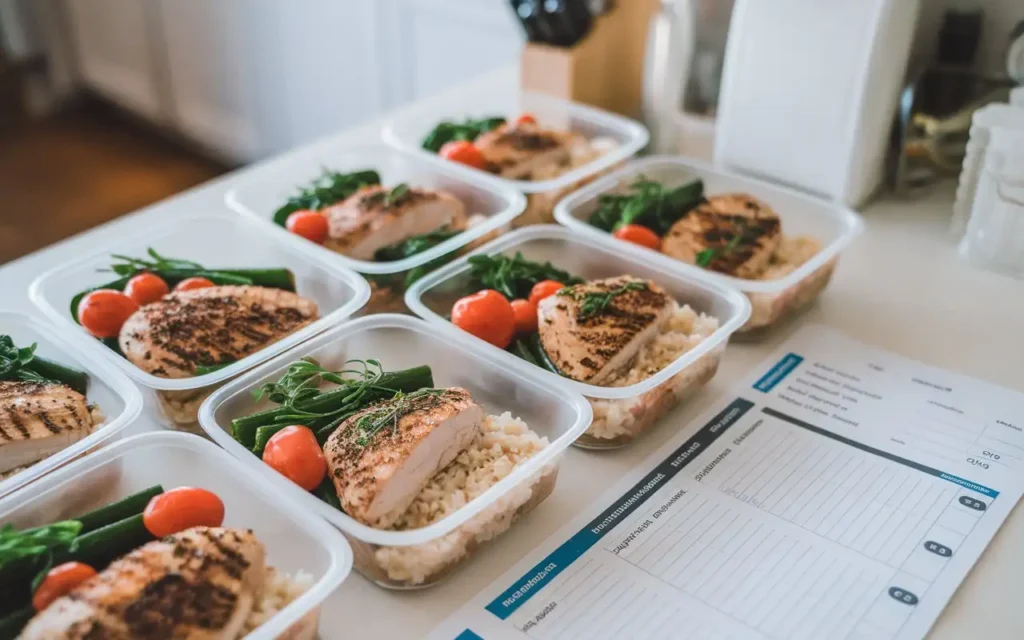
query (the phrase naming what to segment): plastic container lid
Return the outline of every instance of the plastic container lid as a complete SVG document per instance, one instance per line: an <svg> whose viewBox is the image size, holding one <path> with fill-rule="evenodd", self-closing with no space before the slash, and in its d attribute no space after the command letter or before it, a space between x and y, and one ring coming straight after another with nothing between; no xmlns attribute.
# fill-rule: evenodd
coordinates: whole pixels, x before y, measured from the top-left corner
<svg viewBox="0 0 1024 640"><path fill-rule="evenodd" d="M617 144L616 148L590 162L551 179L534 181L505 179L486 172L474 169L470 171L525 193L542 193L563 189L582 179L600 172L634 155L648 143L649 135L647 129L636 121L599 109L541 94L521 91L516 87L511 87L474 96L454 110L449 99L427 100L417 104L416 108L405 110L386 124L381 135L387 143L444 164L453 164L422 148L422 142L434 127L443 121L460 121L470 118L501 116L511 119L522 113L533 114L542 126L580 134L589 139L600 137L613 139Z"/></svg>
<svg viewBox="0 0 1024 640"><path fill-rule="evenodd" d="M30 286L30 296L35 304L79 345L116 366L142 385L157 390L191 390L222 382L320 332L353 314L366 303L370 295L369 286L362 277L320 253L286 240L273 232L244 218L230 215L202 215L180 219L129 239L113 239L91 255L59 266L38 277ZM145 372L89 334L70 315L70 302L77 293L115 279L113 274L96 273L110 266L112 253L142 258L150 246L165 256L192 260L211 268L242 268L281 267L289 269L295 276L297 293L317 303L321 316L319 320L228 366L205 375L176 379L162 378Z"/></svg>
<svg viewBox="0 0 1024 640"><path fill-rule="evenodd" d="M281 492L287 499L327 519L340 529L368 543L395 546L417 545L447 534L489 506L524 479L530 477L571 444L590 424L593 412L584 398L558 386L553 386L530 373L507 368L502 360L470 341L439 334L434 327L419 319L404 315L382 314L362 318L335 328L279 356L217 390L200 408L200 422L204 430L220 445ZM230 436L231 420L272 406L267 402L255 403L251 392L265 382L278 380L293 361L310 355L327 368L340 368L347 359L378 359L386 370L397 370L425 364L431 366L436 387L461 386L492 415L507 411L523 420L538 435L548 437L550 444L476 499L440 521L420 529L397 531L375 529L359 522L308 493L269 467Z"/></svg>
<svg viewBox="0 0 1024 640"><path fill-rule="evenodd" d="M144 434L127 439L89 455L0 501L0 523L22 528L38 526L74 517L157 484L169 489L180 486L196 486L215 492L225 504L225 526L252 529L267 549L267 564L293 576L300 571L311 575L316 581L308 590L248 636L249 640L275 638L322 603L342 582L350 572L353 560L351 548L340 534L262 485L262 479L216 446L197 436L179 433L161 432Z"/></svg>
<svg viewBox="0 0 1024 640"><path fill-rule="evenodd" d="M510 188L482 178L474 171L456 164L430 162L415 154L410 154L379 143L355 147L341 145L317 147L317 153L293 154L252 171L247 180L227 193L226 202L231 208L271 226L278 233L310 250L332 257L360 273L371 274L387 274L403 272L445 255L506 224L522 213L526 206L525 197ZM382 262L354 259L298 237L273 222L273 213L302 187L323 174L325 169L344 173L372 168L378 172L385 187L405 183L414 186L445 190L465 202L468 215L483 214L486 219L460 234L422 253L398 261Z"/></svg>
<svg viewBox="0 0 1024 640"><path fill-rule="evenodd" d="M630 254L643 261L650 261L674 273L696 274L748 293L780 293L809 276L835 257L862 231L862 217L846 207L779 186L741 175L692 159L667 156L652 156L637 160L563 199L555 208L555 217L558 222L583 235L607 245L612 242L617 250ZM604 231L590 225L587 220L597 206L600 195L630 184L641 175L674 188L696 178L703 180L705 196L741 191L754 196L770 205L780 215L784 234L792 236L803 235L815 237L824 247L808 261L784 277L772 280L749 280L718 273L674 259L657 251L615 239Z"/></svg>
<svg viewBox="0 0 1024 640"><path fill-rule="evenodd" d="M569 230L555 225L536 225L517 230L485 245L476 251L422 278L406 292L406 304L412 311L455 339L467 340L490 352L509 366L526 370L543 378L547 385L563 385L587 397L614 399L632 398L657 387L727 340L750 317L751 307L747 298L736 291L695 275L682 275L657 265L652 265L629 253L618 252L616 247L576 235ZM437 311L448 311L455 300L476 290L469 282L469 257L480 254L497 254L514 255L519 252L532 261L551 261L555 266L588 280L628 275L650 279L666 289L679 303L689 304L696 312L704 312L719 319L720 326L713 334L654 375L640 382L625 387L606 387L578 382L544 370L457 328Z"/></svg>
<svg viewBox="0 0 1024 640"><path fill-rule="evenodd" d="M98 406L106 422L85 438L55 454L0 482L0 496L5 495L33 481L114 437L138 416L142 408L142 397L137 387L113 366L101 360L87 357L61 337L49 324L15 311L0 310L0 334L10 335L16 346L21 347L37 344L36 354L63 365L85 371L89 376L87 402Z"/></svg>

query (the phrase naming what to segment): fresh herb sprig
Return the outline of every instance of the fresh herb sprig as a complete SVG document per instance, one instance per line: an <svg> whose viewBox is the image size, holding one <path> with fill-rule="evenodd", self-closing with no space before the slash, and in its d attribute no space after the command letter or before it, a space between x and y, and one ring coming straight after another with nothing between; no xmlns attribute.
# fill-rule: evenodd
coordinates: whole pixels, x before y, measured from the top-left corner
<svg viewBox="0 0 1024 640"><path fill-rule="evenodd" d="M41 556L64 550L73 550L75 541L82 528L81 522L71 520L19 531L11 525L7 525L0 529L0 568L10 562L21 558Z"/></svg>
<svg viewBox="0 0 1024 640"><path fill-rule="evenodd" d="M372 387L379 381L384 372L380 362L376 360L350 360L345 362L342 369L334 371L326 369L313 359L307 357L291 364L283 377L277 381L265 383L253 393L257 400L265 397L287 409L293 414L313 418L329 417L341 410L325 412L310 412L297 406L304 401L321 394L319 387L324 381L352 389L352 393L346 396L344 404L356 402ZM349 368L349 364L356 364L357 368Z"/></svg>
<svg viewBox="0 0 1024 640"><path fill-rule="evenodd" d="M325 168L321 176L302 188L274 213L273 219L276 224L285 227L289 214L306 209L317 211L347 198L355 193L362 187L381 184L380 175L374 170L369 169L346 173L342 173Z"/></svg>
<svg viewBox="0 0 1024 640"><path fill-rule="evenodd" d="M397 430L399 421L403 416L413 411L423 399L438 396L445 393L446 389L430 388L424 388L408 394L397 392L391 401L385 402L361 416L354 422L356 431L353 435L358 446L367 446L377 434L390 426L393 430Z"/></svg>
<svg viewBox="0 0 1024 640"><path fill-rule="evenodd" d="M546 280L553 280L566 285L582 284L582 279L556 267L550 262L541 263L528 260L518 252L514 256L496 255L479 255L470 257L468 261L471 267L471 277L477 285L498 291L510 299L527 298L533 286L539 282Z"/></svg>
<svg viewBox="0 0 1024 640"><path fill-rule="evenodd" d="M117 254L112 254L112 258L121 262L116 262L108 269L104 269L100 271L111 271L120 276L129 276L144 271L157 273L161 271L192 270L207 270L201 265L192 261L167 257L160 254L153 248L148 248L147 253L152 260L138 258Z"/></svg>
<svg viewBox="0 0 1024 640"><path fill-rule="evenodd" d="M699 266L706 268L710 266L716 257L720 257L726 258L732 254L734 250L740 246L744 241L744 237L748 227L742 219L737 222L733 235L723 248L719 249L714 247L708 247L697 253L695 263Z"/></svg>
<svg viewBox="0 0 1024 640"><path fill-rule="evenodd" d="M36 343L26 347L17 348L10 335L1 335L0 340L0 380L6 380L32 382L47 383L58 382L49 379L28 367L35 358Z"/></svg>
<svg viewBox="0 0 1024 640"><path fill-rule="evenodd" d="M699 180L692 181L674 189L667 188L659 182L641 176L629 186L629 192L624 194L611 193L601 195L598 200L598 207L588 220L591 225L610 232L628 224L638 224L649 228L660 236L665 235L675 223L703 200L703 183Z"/></svg>
<svg viewBox="0 0 1024 640"><path fill-rule="evenodd" d="M422 144L423 148L437 154L446 143L454 141L473 141L482 134L493 130L506 123L505 117L485 117L478 119L468 119L460 123L445 121L441 122L427 135Z"/></svg>
<svg viewBox="0 0 1024 640"><path fill-rule="evenodd" d="M614 298L630 291L648 290L648 285L644 282L632 281L605 292L581 292L572 287L567 287L558 291L556 295L565 295L573 297L581 305L577 320L584 320L603 313Z"/></svg>
<svg viewBox="0 0 1024 640"><path fill-rule="evenodd" d="M401 183L390 189L382 189L368 196L363 199L363 205L369 207L378 205L385 209L393 207L400 204L409 197L411 193L409 185L405 183Z"/></svg>

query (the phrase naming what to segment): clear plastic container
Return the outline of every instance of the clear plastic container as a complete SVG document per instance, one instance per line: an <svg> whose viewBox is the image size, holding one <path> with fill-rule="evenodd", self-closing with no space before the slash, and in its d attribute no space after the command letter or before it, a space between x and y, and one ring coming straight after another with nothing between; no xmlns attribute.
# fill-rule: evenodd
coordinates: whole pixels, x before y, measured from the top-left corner
<svg viewBox="0 0 1024 640"><path fill-rule="evenodd" d="M312 580L309 589L246 637L251 640L277 638L310 640L315 637L321 603L342 583L352 568L352 552L345 540L323 522L291 504L275 492L264 490L261 478L218 447L197 436L164 432L143 434L126 439L77 461L18 492L0 500L0 523L20 528L34 527L77 516L157 484L169 489L181 486L195 486L214 491L225 504L225 526L252 529L267 550L267 565L292 577L305 574Z"/></svg>
<svg viewBox="0 0 1024 640"><path fill-rule="evenodd" d="M693 159L665 156L653 156L637 160L562 200L555 209L555 218L562 224L585 236L606 244L613 244L615 249L679 274L698 274L742 291L750 299L752 310L750 317L737 336L758 329L768 328L813 300L828 284L842 250L861 232L863 224L859 215L845 207L786 188L733 173ZM770 205L781 217L783 233L789 236L809 236L821 242L821 249L811 258L784 277L772 280L748 280L717 273L672 258L659 252L613 238L602 230L590 225L587 220L596 207L601 194L622 189L642 175L670 186L677 186L697 178L703 180L706 196L739 191L755 196Z"/></svg>
<svg viewBox="0 0 1024 640"><path fill-rule="evenodd" d="M70 261L39 276L30 287L30 298L77 345L118 368L144 387L154 391L171 426L188 429L196 428L198 409L203 399L222 382L347 318L360 308L369 298L369 287L361 276L320 253L288 241L262 226L236 215L200 215L184 218L132 238L111 240L91 255ZM143 257L150 246L165 256L192 260L211 268L240 268L285 267L295 275L297 293L316 302L320 313L319 320L218 371L188 378L170 379L146 373L90 335L72 317L69 310L70 301L79 292L115 279L113 274L96 272L111 266L111 253Z"/></svg>
<svg viewBox="0 0 1024 640"><path fill-rule="evenodd" d="M488 116L514 117L521 113L532 113L542 126L578 134L589 140L602 139L614 144L613 148L548 179L538 180L512 180L474 169L470 171L528 195L526 212L514 222L519 226L553 221L553 209L558 200L589 181L633 156L647 144L649 137L647 129L636 121L599 109L537 93L520 91L515 85L504 89L474 96L453 112L450 100L426 101L416 109L406 111L386 124L383 131L384 140L390 144L442 164L453 164L422 148L422 141L436 125L443 121L457 121Z"/></svg>
<svg viewBox="0 0 1024 640"><path fill-rule="evenodd" d="M356 320L333 329L264 364L214 393L203 405L200 416L202 426L216 442L262 476L261 484L271 485L293 503L323 517L342 531L353 546L356 570L383 587L399 589L426 587L439 581L488 540L499 536L549 495L554 488L561 454L591 421L590 407L582 397L560 386L552 386L529 373L508 368L503 361L474 343L438 333L437 329L416 317L382 314ZM507 411L524 421L535 434L547 438L550 443L477 498L446 517L423 528L399 531L376 529L359 522L313 496L270 468L230 436L231 420L273 406L265 401L255 402L251 391L268 381L280 379L290 363L304 356L314 356L324 367L337 368L350 359L378 359L387 371L427 364L431 367L436 387L462 386L493 416Z"/></svg>
<svg viewBox="0 0 1024 640"><path fill-rule="evenodd" d="M36 355L88 373L87 402L97 405L105 421L87 437L57 453L20 471L9 471L6 478L0 477L0 496L6 495L80 456L102 446L111 440L120 437L120 433L142 410L142 397L135 385L114 367L104 361L85 357L81 352L59 336L49 324L15 311L0 310L0 335L10 335L16 346L21 347L37 344Z"/></svg>
<svg viewBox="0 0 1024 640"><path fill-rule="evenodd" d="M522 254L526 259L542 262L550 261L556 266L582 278L592 280L629 274L652 280L662 286L681 304L688 304L697 314L704 313L717 319L719 327L650 377L627 386L611 387L592 385L564 378L525 361L455 327L446 318L456 300L477 290L470 282L468 256L425 277L407 291L406 303L413 311L456 339L468 340L490 351L510 368L525 369L543 378L546 384L563 385L586 397L593 408L593 422L576 444L584 448L607 449L626 445L713 377L729 338L749 317L750 305L742 294L706 279L674 273L658 265L652 265L607 245L576 235L564 227L545 225L518 230L486 245L472 254Z"/></svg>

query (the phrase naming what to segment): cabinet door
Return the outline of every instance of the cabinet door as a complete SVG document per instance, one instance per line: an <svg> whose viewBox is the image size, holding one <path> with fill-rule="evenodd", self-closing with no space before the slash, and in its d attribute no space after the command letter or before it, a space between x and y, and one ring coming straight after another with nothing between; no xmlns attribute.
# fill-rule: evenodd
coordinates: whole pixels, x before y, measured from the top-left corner
<svg viewBox="0 0 1024 640"><path fill-rule="evenodd" d="M382 38L386 59L390 105L396 106L464 82L489 71L517 63L524 37L507 2L500 0L481 2L477 0L387 0L381 4L387 16L382 20Z"/></svg>
<svg viewBox="0 0 1024 640"><path fill-rule="evenodd" d="M150 0L67 0L64 4L71 34L78 60L78 69L86 85L131 110L151 119L163 122L167 117L162 89L161 66L155 58L153 39L156 34L153 20L155 7Z"/></svg>

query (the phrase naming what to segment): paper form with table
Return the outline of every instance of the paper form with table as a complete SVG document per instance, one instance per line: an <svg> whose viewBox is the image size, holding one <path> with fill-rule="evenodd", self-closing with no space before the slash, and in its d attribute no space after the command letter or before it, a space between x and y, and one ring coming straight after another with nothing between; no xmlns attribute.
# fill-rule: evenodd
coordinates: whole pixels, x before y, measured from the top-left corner
<svg viewBox="0 0 1024 640"><path fill-rule="evenodd" d="M644 464L440 626L431 638L588 638L895 638L922 639L1022 494L1022 459L1024 455L1024 395L905 359L821 327L807 327L786 343L782 350Z"/></svg>

